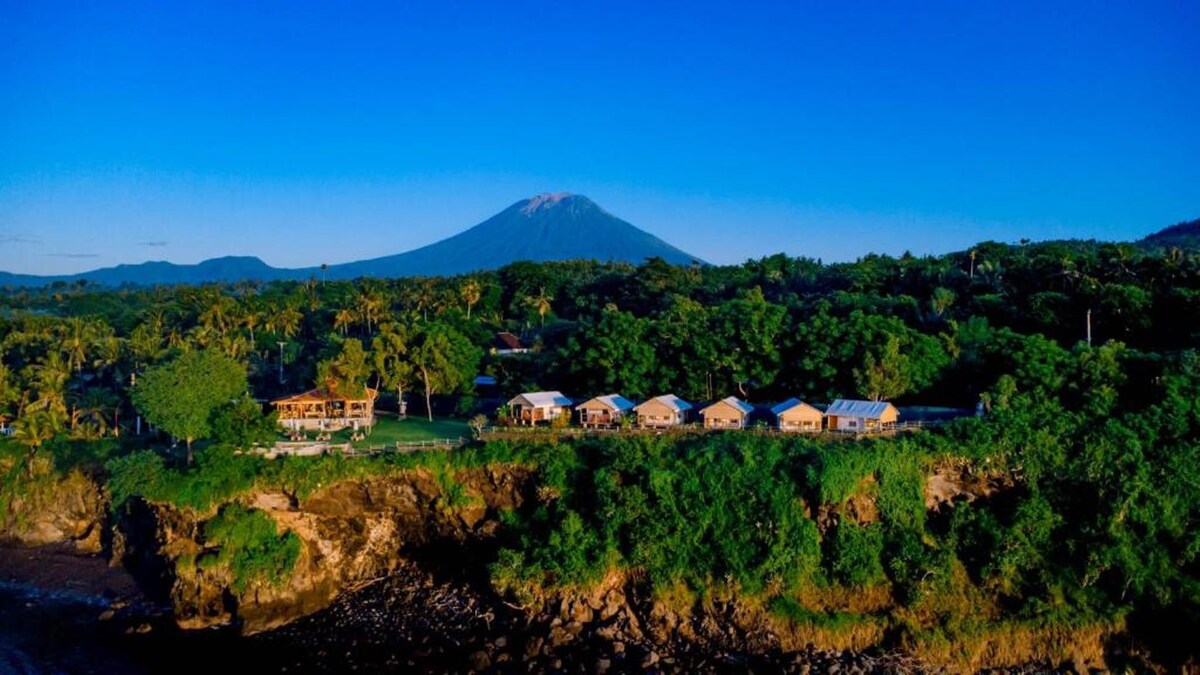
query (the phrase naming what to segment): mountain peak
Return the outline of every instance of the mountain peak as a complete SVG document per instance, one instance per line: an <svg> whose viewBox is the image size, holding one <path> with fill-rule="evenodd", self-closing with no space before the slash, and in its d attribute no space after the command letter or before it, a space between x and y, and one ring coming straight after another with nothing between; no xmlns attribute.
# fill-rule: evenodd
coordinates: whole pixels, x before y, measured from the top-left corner
<svg viewBox="0 0 1200 675"><path fill-rule="evenodd" d="M586 196L562 192L541 194L515 203L485 221L451 237L405 253L354 262L331 265L326 268L276 269L254 256L226 256L188 265L176 265L165 261L119 266L64 277L40 277L0 273L0 284L39 285L58 280L85 279L116 286L124 284L176 284L310 278L346 279L360 277L444 276L497 269L517 261L600 260L639 264L654 256L675 264L687 265L697 261L693 256L609 213Z"/></svg>
<svg viewBox="0 0 1200 675"><path fill-rule="evenodd" d="M558 192L556 193L543 193L532 197L524 201L520 206L520 211L528 216L539 210L551 208L565 200L576 196L567 192Z"/></svg>

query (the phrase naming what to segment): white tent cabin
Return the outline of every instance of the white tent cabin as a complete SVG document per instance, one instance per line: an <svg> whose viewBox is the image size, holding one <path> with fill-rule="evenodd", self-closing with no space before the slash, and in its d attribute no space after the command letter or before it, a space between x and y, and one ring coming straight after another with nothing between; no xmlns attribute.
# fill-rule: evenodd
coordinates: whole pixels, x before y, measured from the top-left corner
<svg viewBox="0 0 1200 675"><path fill-rule="evenodd" d="M733 396L729 396L708 406L700 411L704 427L708 429L742 429L747 426L749 417L754 410L753 406Z"/></svg>
<svg viewBox="0 0 1200 675"><path fill-rule="evenodd" d="M571 399L556 391L525 392L508 401L509 416L518 424L532 426L540 422L549 422L564 414L570 415Z"/></svg>
<svg viewBox="0 0 1200 675"><path fill-rule="evenodd" d="M665 428L677 426L686 423L689 413L693 406L689 403L671 393L650 399L634 407L637 424L642 427L659 428Z"/></svg>
<svg viewBox="0 0 1200 675"><path fill-rule="evenodd" d="M829 430L860 433L882 431L894 428L899 416L898 409L889 402L860 400L838 399L833 402L825 412L826 425Z"/></svg>
<svg viewBox="0 0 1200 675"><path fill-rule="evenodd" d="M819 432L822 428L823 414L816 408L795 398L791 398L771 408L771 412L775 415L778 430L786 432Z"/></svg>
<svg viewBox="0 0 1200 675"><path fill-rule="evenodd" d="M634 409L635 404L617 393L593 398L575 407L579 417L580 424L585 427L611 426L619 423L623 417Z"/></svg>

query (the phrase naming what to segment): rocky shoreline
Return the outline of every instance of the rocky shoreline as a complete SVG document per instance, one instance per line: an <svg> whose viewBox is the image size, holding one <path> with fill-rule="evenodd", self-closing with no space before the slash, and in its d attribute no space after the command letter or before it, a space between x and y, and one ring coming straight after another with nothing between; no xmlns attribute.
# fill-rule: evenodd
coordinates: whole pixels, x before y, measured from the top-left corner
<svg viewBox="0 0 1200 675"><path fill-rule="evenodd" d="M493 559L501 512L543 499L525 467L492 467L463 471L455 477L473 498L464 505L447 506L437 477L425 470L330 484L301 501L268 491L247 496L249 502L303 542L298 562L288 578L234 596L227 571L194 564L206 544L200 536L203 514L133 499L111 521L111 559L81 553L77 537L63 536L58 544L24 548L0 548L0 673L102 673L213 672L212 653L263 673L421 672L574 673L677 672L885 673L945 671L904 654L872 651L870 641L826 640L793 628L750 600L735 596L681 604L655 597L639 574L615 570L590 589L492 589L485 562ZM1051 672L1056 664L1036 663L1002 672Z"/></svg>
<svg viewBox="0 0 1200 675"><path fill-rule="evenodd" d="M244 637L233 628L182 631L174 624L170 608L146 601L129 574L96 556L82 556L61 546L29 549L0 548L0 672L33 675L48 673L93 674L212 673L214 654L238 667L264 673L429 672L488 673L839 673L844 674L941 672L904 655L824 651L811 648L788 652L777 649L751 653L686 639L653 639L632 598L616 604L612 590L588 607L586 601L568 599L536 611L516 608L492 593L463 580L432 573L414 561L403 560L391 573L343 594L329 607L275 629ZM1052 672L1047 663L1002 672Z"/></svg>
<svg viewBox="0 0 1200 675"><path fill-rule="evenodd" d="M289 672L321 673L362 672L628 673L709 673L750 672L867 674L932 672L916 661L898 654L877 655L810 650L756 654L722 650L711 651L683 640L660 646L642 634L628 608L621 608L606 620L581 622L562 615L576 610L566 602L561 610L528 614L466 583L440 580L412 563L405 563L388 577L340 597L331 607L277 629L247 638L251 643L265 645L277 652L292 648L288 663L281 664Z"/></svg>

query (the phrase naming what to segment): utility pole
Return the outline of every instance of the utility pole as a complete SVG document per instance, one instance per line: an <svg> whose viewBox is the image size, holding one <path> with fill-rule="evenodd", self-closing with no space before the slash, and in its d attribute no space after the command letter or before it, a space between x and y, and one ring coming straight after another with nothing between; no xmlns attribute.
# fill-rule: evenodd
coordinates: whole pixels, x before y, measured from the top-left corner
<svg viewBox="0 0 1200 675"><path fill-rule="evenodd" d="M279 341L278 343L280 351L279 374L279 383L282 384L284 383L283 361L283 350L286 343L283 341Z"/></svg>
<svg viewBox="0 0 1200 675"><path fill-rule="evenodd" d="M1090 348L1092 344L1092 329L1091 320L1092 310L1089 308L1086 313L1086 338L1087 344Z"/></svg>

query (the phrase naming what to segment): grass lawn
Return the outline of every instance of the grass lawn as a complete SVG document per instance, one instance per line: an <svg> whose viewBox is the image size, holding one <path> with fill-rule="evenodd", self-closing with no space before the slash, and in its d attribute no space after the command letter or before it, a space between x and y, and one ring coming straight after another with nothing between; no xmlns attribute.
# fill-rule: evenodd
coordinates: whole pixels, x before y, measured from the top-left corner
<svg viewBox="0 0 1200 675"><path fill-rule="evenodd" d="M359 448L427 440L470 438L471 432L465 420L449 418L436 418L431 422L423 417L410 417L401 421L395 417L377 413L377 422L372 432L365 440L354 442L353 447ZM350 442L351 429L344 429L332 434L331 443L337 444ZM308 437L313 438L316 432L309 430ZM285 436L281 434L281 440L286 440Z"/></svg>
<svg viewBox="0 0 1200 675"><path fill-rule="evenodd" d="M427 440L466 438L471 438L471 432L465 420L446 418L436 418L431 422L423 417L412 417L402 420L389 416L377 415L377 422L371 434L364 440L353 443L353 447L366 447ZM351 430L343 430L333 435L333 443L349 442Z"/></svg>

